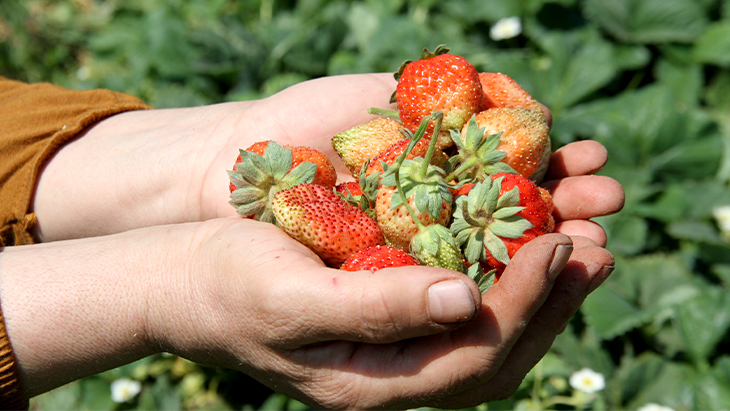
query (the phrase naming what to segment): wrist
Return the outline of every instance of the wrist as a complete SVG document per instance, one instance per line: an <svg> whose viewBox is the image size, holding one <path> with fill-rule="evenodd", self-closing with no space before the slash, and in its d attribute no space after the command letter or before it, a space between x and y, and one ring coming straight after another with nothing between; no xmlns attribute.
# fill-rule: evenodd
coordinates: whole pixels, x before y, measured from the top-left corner
<svg viewBox="0 0 730 411"><path fill-rule="evenodd" d="M220 130L231 134L242 106L235 103L224 105L175 109L137 111L122 113L106 119L92 126L59 150L44 168L38 182L31 210L38 216L39 238L43 241L48 241L104 235L141 227L195 221L214 217L221 211L204 208L214 196L220 210L228 203L226 167L230 168L235 157L235 151L230 165L214 164L223 146L231 138ZM221 169L216 181L210 175L213 167ZM212 192L211 184L221 184L220 189Z"/></svg>

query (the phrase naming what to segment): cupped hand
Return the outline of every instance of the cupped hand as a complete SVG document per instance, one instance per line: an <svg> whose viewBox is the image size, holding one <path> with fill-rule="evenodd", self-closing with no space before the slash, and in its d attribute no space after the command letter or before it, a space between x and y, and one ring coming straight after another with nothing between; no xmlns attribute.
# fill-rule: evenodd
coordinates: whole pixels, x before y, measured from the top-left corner
<svg viewBox="0 0 730 411"><path fill-rule="evenodd" d="M172 298L159 298L165 304L153 304L146 325L152 345L202 363L235 368L250 375L272 388L317 408L410 408L419 406L464 407L506 397L515 391L526 374L547 351L588 293L605 279L614 263L611 254L587 238L552 234L535 239L518 252L498 283L481 296L475 284L463 274L448 270L426 267L403 267L376 271L347 272L325 267L315 255L271 225L233 218L207 221L186 252L190 257L183 276L169 277L174 282L150 287Z"/></svg>

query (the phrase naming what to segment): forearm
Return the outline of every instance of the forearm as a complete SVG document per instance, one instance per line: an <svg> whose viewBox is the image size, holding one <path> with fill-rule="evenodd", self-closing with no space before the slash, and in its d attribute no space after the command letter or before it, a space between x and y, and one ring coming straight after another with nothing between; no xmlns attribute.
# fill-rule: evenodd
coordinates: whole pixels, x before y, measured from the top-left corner
<svg viewBox="0 0 730 411"><path fill-rule="evenodd" d="M17 247L8 247L0 253L0 304L5 317L6 327L19 368L21 387L28 398L77 379L128 363L151 354L160 349L149 341L147 318L151 305L164 303L164 290L169 288L171 276L176 274L176 261L161 251L161 245L172 247L176 245L173 236L165 237L164 228L156 228L154 232L131 232L108 237Z"/></svg>
<svg viewBox="0 0 730 411"><path fill-rule="evenodd" d="M227 204L227 177L224 166L220 165L220 175L211 176L207 171L222 148L221 141L231 136L215 135L216 130L233 130L231 123L238 121L237 114L245 103L185 109L153 110L122 113L107 119L88 129L77 138L63 147L52 159L43 171L39 180L32 208L38 217L41 240L47 241L103 235L146 226L202 220L201 203L209 199L201 198L201 189L212 184L219 184L222 188L216 192L223 197L212 202ZM209 124L220 124L214 128Z"/></svg>

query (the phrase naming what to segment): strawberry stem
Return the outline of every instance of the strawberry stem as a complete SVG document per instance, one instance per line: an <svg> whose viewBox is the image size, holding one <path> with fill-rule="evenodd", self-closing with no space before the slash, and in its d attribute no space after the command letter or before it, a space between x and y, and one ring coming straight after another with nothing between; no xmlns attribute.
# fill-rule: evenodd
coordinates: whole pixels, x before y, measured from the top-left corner
<svg viewBox="0 0 730 411"><path fill-rule="evenodd" d="M443 119L443 112L439 111L435 111L430 117L433 118L435 117L436 122L426 155L419 171L418 177L421 181L425 177L432 157L434 153L438 137L442 123Z"/></svg>
<svg viewBox="0 0 730 411"><path fill-rule="evenodd" d="M478 163L479 159L473 157L468 160L462 164L455 170L452 173L445 177L445 181L452 181L459 176L465 171L471 168Z"/></svg>
<svg viewBox="0 0 730 411"><path fill-rule="evenodd" d="M409 144L403 152L396 159L389 171L384 174L383 173L383 177L387 174L394 172L390 170L398 171L400 167L405 160L407 156L413 149L418 142L424 135L428 125L432 118L432 116L426 116L422 121L412 138Z"/></svg>
<svg viewBox="0 0 730 411"><path fill-rule="evenodd" d="M394 119L400 121L400 117L398 111L388 109L373 107L372 107L368 109L368 113L371 114L380 116L389 117Z"/></svg>
<svg viewBox="0 0 730 411"><path fill-rule="evenodd" d="M412 219L420 231L425 228L422 222L416 217L414 212L408 203L407 199L405 195L401 186L399 175L400 168L396 169L394 174L396 186L396 190L401 198L402 202L406 209L409 215Z"/></svg>

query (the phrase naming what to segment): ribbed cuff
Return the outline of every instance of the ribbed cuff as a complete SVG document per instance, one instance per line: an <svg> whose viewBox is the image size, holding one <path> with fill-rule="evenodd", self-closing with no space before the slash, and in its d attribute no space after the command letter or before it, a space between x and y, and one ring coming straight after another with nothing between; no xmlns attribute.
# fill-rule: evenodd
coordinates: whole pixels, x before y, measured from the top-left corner
<svg viewBox="0 0 730 411"><path fill-rule="evenodd" d="M5 410L27 410L30 404L23 394L20 385L17 367L10 342L5 327L4 317L0 311L0 409Z"/></svg>

